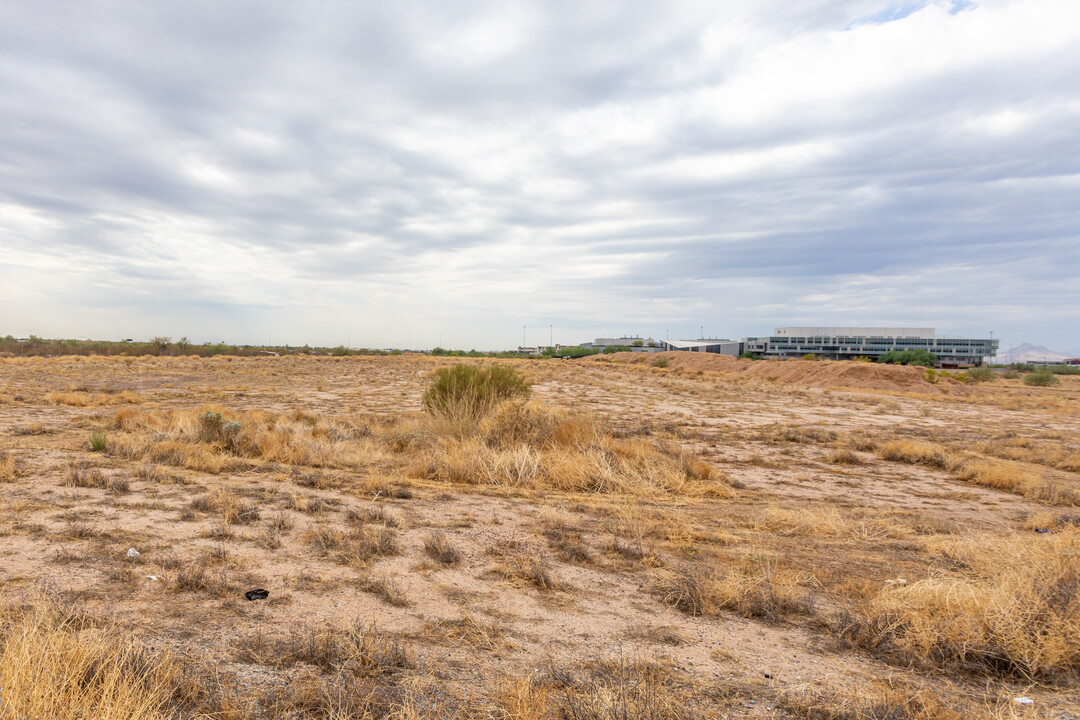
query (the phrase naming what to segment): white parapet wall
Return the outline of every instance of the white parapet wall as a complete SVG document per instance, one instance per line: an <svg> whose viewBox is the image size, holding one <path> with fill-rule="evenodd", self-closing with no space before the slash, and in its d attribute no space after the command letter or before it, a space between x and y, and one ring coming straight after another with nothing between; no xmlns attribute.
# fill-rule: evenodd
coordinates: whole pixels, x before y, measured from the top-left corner
<svg viewBox="0 0 1080 720"><path fill-rule="evenodd" d="M892 337L930 339L935 339L935 328L897 328L875 327L777 327L774 336L781 337Z"/></svg>

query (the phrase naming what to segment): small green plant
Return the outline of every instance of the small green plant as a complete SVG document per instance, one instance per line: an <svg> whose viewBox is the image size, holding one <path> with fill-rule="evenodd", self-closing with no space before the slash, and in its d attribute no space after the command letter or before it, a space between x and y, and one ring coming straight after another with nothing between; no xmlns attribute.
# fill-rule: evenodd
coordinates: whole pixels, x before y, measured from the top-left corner
<svg viewBox="0 0 1080 720"><path fill-rule="evenodd" d="M760 356L756 353L747 351L743 353L738 356L740 359L759 360Z"/></svg>
<svg viewBox="0 0 1080 720"><path fill-rule="evenodd" d="M931 367L926 370L925 374L925 378L928 383L932 384L936 384L938 381L938 374L936 370Z"/></svg>
<svg viewBox="0 0 1080 720"><path fill-rule="evenodd" d="M815 361L820 360L820 356L813 353L809 353L804 355L799 359L810 361Z"/></svg>
<svg viewBox="0 0 1080 720"><path fill-rule="evenodd" d="M104 430L93 430L90 435L89 442L91 450L95 452L105 452L107 445L107 436Z"/></svg>
<svg viewBox="0 0 1080 720"><path fill-rule="evenodd" d="M241 437L242 423L235 421L226 421L221 413L209 410L198 417L200 428L200 438L206 443L219 443L231 451L238 451L241 444Z"/></svg>
<svg viewBox="0 0 1080 720"><path fill-rule="evenodd" d="M853 357L854 361L859 362L870 363L874 361L868 356L860 356L862 355Z"/></svg>
<svg viewBox="0 0 1080 720"><path fill-rule="evenodd" d="M668 367L669 363L669 359L666 357L658 357L653 360L652 365L654 367L660 368L664 368Z"/></svg>
<svg viewBox="0 0 1080 720"><path fill-rule="evenodd" d="M1024 384L1029 386L1046 387L1059 384L1060 380L1048 369L1044 368L1027 374L1023 380Z"/></svg>
<svg viewBox="0 0 1080 720"><path fill-rule="evenodd" d="M423 396L423 407L433 416L450 421L458 431L465 431L503 402L508 400L528 396L529 386L516 370L508 366L494 365L486 368L467 364L459 364L452 367L438 370Z"/></svg>

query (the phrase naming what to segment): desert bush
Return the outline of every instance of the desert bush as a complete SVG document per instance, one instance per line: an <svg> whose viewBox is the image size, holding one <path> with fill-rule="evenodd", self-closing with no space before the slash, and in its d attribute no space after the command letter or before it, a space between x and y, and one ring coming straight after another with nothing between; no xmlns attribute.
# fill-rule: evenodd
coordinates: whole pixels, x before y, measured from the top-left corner
<svg viewBox="0 0 1080 720"><path fill-rule="evenodd" d="M839 622L838 628L841 638L899 659L942 667L958 665L1006 675L1015 674L1029 679L1073 675L1080 669L1080 528L1067 526L1052 534L1015 533L1005 536L984 536L941 540L932 550L952 565L964 568L964 578L942 572L906 586L890 586Z"/></svg>
<svg viewBox="0 0 1080 720"><path fill-rule="evenodd" d="M669 359L664 356L655 358L651 364L654 367L661 368L665 368L669 366Z"/></svg>
<svg viewBox="0 0 1080 720"><path fill-rule="evenodd" d="M1023 381L1025 385L1039 387L1047 387L1059 384L1060 380L1048 369L1040 369L1025 375Z"/></svg>
<svg viewBox="0 0 1080 720"><path fill-rule="evenodd" d="M92 431L88 442L91 450L95 452L105 452L107 445L107 437L105 432L101 430Z"/></svg>
<svg viewBox="0 0 1080 720"><path fill-rule="evenodd" d="M422 397L423 407L433 416L448 421L457 432L465 432L502 402L515 398L525 397L529 391L529 385L513 368L499 365L484 367L466 364L459 364L452 367L438 370Z"/></svg>
<svg viewBox="0 0 1080 720"><path fill-rule="evenodd" d="M978 367L967 370L962 377L965 382L974 383L990 382L997 379L997 373L992 369L984 367Z"/></svg>

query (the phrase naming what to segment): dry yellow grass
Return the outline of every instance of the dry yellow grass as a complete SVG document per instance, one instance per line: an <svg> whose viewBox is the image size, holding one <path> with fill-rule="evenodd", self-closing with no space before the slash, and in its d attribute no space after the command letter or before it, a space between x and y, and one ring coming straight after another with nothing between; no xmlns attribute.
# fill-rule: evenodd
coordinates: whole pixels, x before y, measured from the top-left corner
<svg viewBox="0 0 1080 720"><path fill-rule="evenodd" d="M19 473L19 469L14 455L8 451L0 451L0 482L10 482L16 479Z"/></svg>
<svg viewBox="0 0 1080 720"><path fill-rule="evenodd" d="M45 400L52 404L76 407L105 406L123 404L135 404L141 402L143 398L139 394L132 391L122 391L111 393L97 393L78 390L73 391L53 392L45 394Z"/></svg>
<svg viewBox="0 0 1080 720"><path fill-rule="evenodd" d="M964 574L941 572L907 586L891 586L862 607L842 632L859 643L931 665L947 666L958 664L1001 673L1018 673L1028 678L1070 675L1080 671L1080 529L1069 526L1055 534L1037 535L1026 533L939 540L932 549L943 561L962 567Z"/></svg>
<svg viewBox="0 0 1080 720"><path fill-rule="evenodd" d="M579 492L621 493L638 495L679 494L728 498L732 492L710 465L670 441L650 438L617 438L605 431L597 421L528 403L513 402L505 404L481 423L475 435L461 438L457 435L445 436L414 471L422 477L452 482Z"/></svg>
<svg viewBox="0 0 1080 720"><path fill-rule="evenodd" d="M709 567L694 565L659 571L652 586L663 601L693 616L718 614L723 610L730 610L744 616L777 621L792 615L808 615L813 612L814 602L812 596L801 586L795 574L778 566L775 559L764 555L745 563L744 567L721 572Z"/></svg>
<svg viewBox="0 0 1080 720"><path fill-rule="evenodd" d="M924 466L945 471L960 481L1005 491L1028 497L1043 503L1059 505L1080 505L1080 491L1056 482L1048 481L1039 470L1028 465L1008 461L978 458L966 453L956 452L941 444L906 440L892 440L880 447L877 452L883 459Z"/></svg>
<svg viewBox="0 0 1080 720"><path fill-rule="evenodd" d="M363 459L378 459L382 453L373 440L360 434L359 429L340 423L327 427L309 416L293 414L281 416L259 411L236 412L211 407L197 412L161 411L138 409L120 409L115 416L112 426L118 431L110 435L107 451L111 454L213 473L245 467L258 461L317 467L353 467Z"/></svg>
<svg viewBox="0 0 1080 720"><path fill-rule="evenodd" d="M167 720L198 706L224 720L238 720L242 715L237 708L229 708L227 692L209 701L199 673L194 673L168 654L152 652L132 638L105 627L49 598L40 598L33 605L4 603L0 617L0 719L9 720L36 718L55 720Z"/></svg>

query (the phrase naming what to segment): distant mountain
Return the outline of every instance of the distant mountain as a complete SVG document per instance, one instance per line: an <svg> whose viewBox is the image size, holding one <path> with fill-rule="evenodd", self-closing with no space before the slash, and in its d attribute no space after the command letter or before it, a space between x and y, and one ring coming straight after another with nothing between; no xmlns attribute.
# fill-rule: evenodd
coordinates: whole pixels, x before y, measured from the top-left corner
<svg viewBox="0 0 1080 720"><path fill-rule="evenodd" d="M1076 355L1054 351L1042 346L1035 346L1029 343L1024 343L1009 349L1000 351L993 362L1025 362L1048 361L1059 361Z"/></svg>

